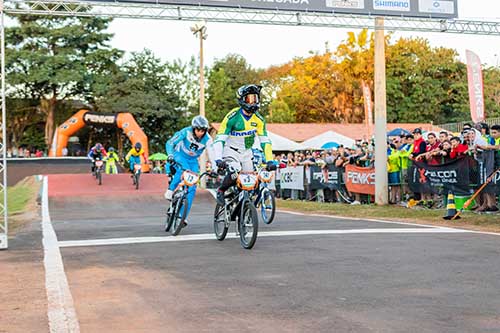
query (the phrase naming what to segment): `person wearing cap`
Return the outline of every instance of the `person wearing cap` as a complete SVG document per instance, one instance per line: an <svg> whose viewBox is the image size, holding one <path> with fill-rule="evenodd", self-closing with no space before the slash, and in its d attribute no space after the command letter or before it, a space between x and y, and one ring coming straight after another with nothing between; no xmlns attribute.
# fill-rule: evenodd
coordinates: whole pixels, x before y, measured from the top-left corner
<svg viewBox="0 0 500 333"><path fill-rule="evenodd" d="M413 130L414 141L413 148L413 149L410 155L411 159L416 159L419 155L424 154L426 151L427 144L426 143L422 136L422 131L419 127Z"/></svg>

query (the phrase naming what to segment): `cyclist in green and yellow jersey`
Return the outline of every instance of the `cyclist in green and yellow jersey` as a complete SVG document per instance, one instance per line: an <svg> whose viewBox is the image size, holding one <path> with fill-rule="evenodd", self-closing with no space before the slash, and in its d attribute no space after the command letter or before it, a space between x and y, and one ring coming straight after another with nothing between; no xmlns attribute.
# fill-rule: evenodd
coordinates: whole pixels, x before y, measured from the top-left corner
<svg viewBox="0 0 500 333"><path fill-rule="evenodd" d="M240 107L234 109L226 115L221 124L213 145L215 158L218 169L224 169L229 166L236 173L241 171L245 172L249 172L253 171L252 152L252 148L257 138L258 139L264 154L268 170L275 170L276 167L272 160L272 149L271 142L267 135L266 122L263 116L259 114L261 86L251 84L240 87L237 91L237 97ZM224 205L224 193L229 187L235 183L235 179L234 174L228 173L219 188L217 194L217 200L220 204Z"/></svg>

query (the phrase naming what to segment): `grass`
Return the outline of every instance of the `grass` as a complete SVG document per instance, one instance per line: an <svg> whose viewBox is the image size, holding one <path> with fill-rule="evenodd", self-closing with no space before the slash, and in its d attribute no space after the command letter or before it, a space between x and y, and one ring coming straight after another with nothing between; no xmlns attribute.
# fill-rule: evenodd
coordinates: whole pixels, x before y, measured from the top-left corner
<svg viewBox="0 0 500 333"><path fill-rule="evenodd" d="M440 226L453 227L457 227L465 229L495 232L500 232L500 214L477 214L470 212L463 212L460 220L451 221L447 221L441 218L446 214L446 209L410 209L398 206L355 205L351 205L338 203L323 203L293 200L283 200L277 199L277 209L307 212L312 212L320 214L360 218L369 218L435 225Z"/></svg>
<svg viewBox="0 0 500 333"><path fill-rule="evenodd" d="M36 188L30 184L24 183L20 183L15 186L8 188L8 209L9 215L13 215L21 213L25 211L28 204L33 198L36 194Z"/></svg>

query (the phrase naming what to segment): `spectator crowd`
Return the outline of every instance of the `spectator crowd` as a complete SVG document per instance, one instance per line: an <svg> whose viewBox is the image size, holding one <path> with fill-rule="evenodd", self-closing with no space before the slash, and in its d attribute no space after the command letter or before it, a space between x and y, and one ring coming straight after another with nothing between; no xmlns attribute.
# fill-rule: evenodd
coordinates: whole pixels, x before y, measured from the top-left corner
<svg viewBox="0 0 500 333"><path fill-rule="evenodd" d="M488 174L500 167L500 125L494 125L490 128L486 123L473 124L465 124L462 131L454 135L446 131L425 133L419 128L415 128L412 132L398 136L388 137L387 144L387 159L389 187L389 202L395 204L408 205L408 201L412 200L420 205L430 208L441 208L444 204L445 193L411 193L408 184L408 170L414 161L429 166L438 166L448 164L465 157L469 156L483 166L488 163L492 164L486 168ZM275 156L275 161L282 168L286 167L301 166L306 168L315 165L325 169L329 164L339 168L345 168L348 164L360 167L374 167L374 142L357 141L355 147L345 147L341 145L337 148L325 150L283 153ZM498 212L497 201L498 192L489 193L485 191L478 198L475 210L479 212ZM370 197L355 193L348 193L352 205L370 201ZM309 193L305 190L305 199L315 199L318 193ZM340 201L338 196L324 196L330 201ZM471 184L471 191L481 184Z"/></svg>

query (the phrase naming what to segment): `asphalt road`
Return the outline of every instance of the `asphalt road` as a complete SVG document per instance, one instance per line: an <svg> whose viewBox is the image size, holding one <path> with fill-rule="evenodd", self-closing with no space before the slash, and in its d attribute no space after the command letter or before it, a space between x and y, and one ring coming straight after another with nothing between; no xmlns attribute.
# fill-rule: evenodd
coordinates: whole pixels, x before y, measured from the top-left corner
<svg viewBox="0 0 500 333"><path fill-rule="evenodd" d="M260 237L252 251L241 249L238 239L228 239L223 242L211 239L203 240L98 246L62 247L61 251L65 269L82 332L410 332L500 332L500 236L471 233L405 233L411 229L430 229L417 226L303 216L279 212L273 225L261 225L260 232L298 230L398 229L395 233L368 232L364 233ZM50 200L50 214L59 242L131 237L164 237L163 222L166 205L160 195L132 193L128 195L112 196L53 196ZM182 231L182 235L213 233L211 218L215 204L210 194L199 192L189 218L189 226Z"/></svg>

